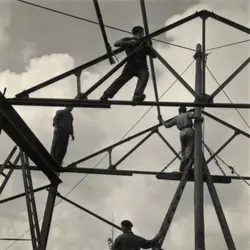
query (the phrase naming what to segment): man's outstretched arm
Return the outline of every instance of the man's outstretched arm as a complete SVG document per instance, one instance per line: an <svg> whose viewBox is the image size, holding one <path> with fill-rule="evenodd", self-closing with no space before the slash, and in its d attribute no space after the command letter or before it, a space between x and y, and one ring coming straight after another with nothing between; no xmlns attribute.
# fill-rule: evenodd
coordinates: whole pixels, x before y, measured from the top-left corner
<svg viewBox="0 0 250 250"><path fill-rule="evenodd" d="M139 42L135 39L129 38L123 38L123 39L116 41L114 45L116 47L124 47L129 46L133 44Z"/></svg>
<svg viewBox="0 0 250 250"><path fill-rule="evenodd" d="M175 117L170 120L171 121L165 122L161 116L159 116L158 119L166 128L170 128L176 125L176 121Z"/></svg>
<svg viewBox="0 0 250 250"><path fill-rule="evenodd" d="M158 242L162 235L159 233L151 240L147 240L143 238L141 238L141 248L146 249L152 248L154 246L158 244Z"/></svg>

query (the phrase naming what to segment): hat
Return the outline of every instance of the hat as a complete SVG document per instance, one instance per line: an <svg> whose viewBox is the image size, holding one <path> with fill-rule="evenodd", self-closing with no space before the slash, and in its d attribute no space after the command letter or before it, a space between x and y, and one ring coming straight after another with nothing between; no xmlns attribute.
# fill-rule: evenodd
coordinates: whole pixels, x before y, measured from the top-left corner
<svg viewBox="0 0 250 250"><path fill-rule="evenodd" d="M122 226L133 227L133 224L128 220L123 220L121 223Z"/></svg>

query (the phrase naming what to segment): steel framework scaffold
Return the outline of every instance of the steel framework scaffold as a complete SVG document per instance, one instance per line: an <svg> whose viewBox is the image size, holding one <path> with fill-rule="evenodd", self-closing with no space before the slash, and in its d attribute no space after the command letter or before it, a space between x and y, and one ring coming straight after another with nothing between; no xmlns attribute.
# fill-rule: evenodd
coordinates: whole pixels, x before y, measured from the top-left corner
<svg viewBox="0 0 250 250"><path fill-rule="evenodd" d="M215 103L214 98L250 63L250 56L210 95L206 94L206 60L208 49L206 49L206 19L211 18L230 26L243 32L249 34L250 29L207 10L202 10L153 32L149 33L145 2L144 0L140 0L141 9L144 27L146 34L143 39L155 53L157 58L194 97L195 102L161 102L158 94L156 77L153 58L149 58L151 73L155 96L155 101L136 102L130 101L107 101L91 100L87 97L113 74L125 64L129 57L142 48L140 46L129 55L115 65L112 69L85 92L81 93L81 75L82 71L102 61L109 59L110 64L116 64L114 57L124 49L112 50L105 29L110 28L129 33L129 32L110 26L104 25L98 0L93 0L100 28L107 53L91 61L17 94L15 98L5 98L4 93L0 93L0 133L2 129L16 144L0 167L0 174L5 178L0 187L0 194L2 193L14 170L22 170L24 188L24 192L8 198L0 200L0 204L14 200L21 197L26 197L27 210L30 228L31 241L34 250L46 250L56 197L60 198L119 230L120 227L63 196L58 191L58 187L62 182L59 177L59 173L79 173L126 176L131 176L135 174L154 175L159 180L168 180L179 181L178 187L160 229L165 234L159 241L158 248L162 246L187 182L190 181L194 182L194 198L195 250L205 250L204 215L203 184L206 182L228 249L232 250L236 248L221 205L214 183L230 184L232 180L243 180L248 184L249 177L243 177L237 174L233 167L227 165L234 175L227 176L221 168L217 160L219 154L236 136L242 135L250 139L250 134L205 111L204 107L223 108L235 108L250 109L250 103ZM180 159L180 155L160 132L159 128L164 124L158 124L131 136L72 163L64 168L57 164L42 144L14 109L13 105L42 106L68 106L86 108L109 108L113 105L156 106L158 114L161 118L160 106L167 106L171 107L183 105L193 108L197 117L207 117L233 130L233 134L220 148L213 152L203 140L202 124L196 120L194 125L195 134L194 162L190 161L183 173L177 172L168 173L164 172L175 160ZM179 47L184 47L155 39L156 36L182 25L196 18L200 18L202 22L202 39L201 44L197 44L195 49L188 49L195 52L194 57L196 64L195 90L191 87L183 78L153 47L152 40L173 45ZM176 156L161 172L134 170L117 170L118 165L122 162L147 140L153 135L157 135ZM83 97L83 100L67 99L29 98L30 94L67 77L72 75L76 76L77 95ZM104 169L75 167L81 163L99 155L106 152L109 159L109 167ZM42 190L48 190L48 196L41 229L39 224L34 193ZM141 136L145 137L115 163L112 160L112 152L116 147ZM51 182L47 185L34 190L32 181L31 171L42 171ZM68 16L95 23L95 22L24 1L18 0L20 2ZM224 175L211 175L208 165L213 159ZM210 155L208 159L204 158L203 145ZM22 239L2 238L1 240L30 240ZM34 166L29 165L29 159L34 162ZM194 173L189 171L194 163ZM19 151L16 157L13 156Z"/></svg>

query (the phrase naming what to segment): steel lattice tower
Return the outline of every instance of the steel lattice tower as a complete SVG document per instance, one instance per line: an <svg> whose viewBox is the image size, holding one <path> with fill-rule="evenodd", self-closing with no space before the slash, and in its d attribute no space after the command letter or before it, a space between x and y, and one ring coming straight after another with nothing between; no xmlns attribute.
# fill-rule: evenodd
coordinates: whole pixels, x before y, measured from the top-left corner
<svg viewBox="0 0 250 250"><path fill-rule="evenodd" d="M56 196L64 200L121 231L120 227L83 207L65 197L58 192L58 187L62 182L59 177L59 173L82 173L108 175L130 176L138 174L154 175L158 179L181 181L180 182L160 229L165 234L159 241L161 247L171 223L187 181L194 181L195 250L205 250L204 215L203 184L206 182L228 249L232 250L236 248L221 205L214 183L229 183L233 180L249 180L250 177L211 175L207 164L217 157L220 152L237 136L241 135L250 138L249 134L217 117L203 110L207 107L218 108L235 108L250 109L250 104L246 103L229 104L225 103L215 103L214 98L250 63L250 56L210 95L206 94L206 58L207 54L206 45L206 19L211 18L230 26L243 32L249 34L250 29L207 10L202 10L151 33L149 31L145 4L144 0L140 0L143 21L146 34L143 38L156 54L157 58L195 98L194 102L159 102L153 58L149 59L155 95L155 101L136 102L128 101L110 101L104 102L97 100L90 100L86 98L113 74L125 64L129 57L142 48L140 46L124 59L115 65L112 69L85 92L81 94L81 83L80 78L82 71L108 58L111 64L115 64L114 56L124 50L122 49L112 50L107 37L100 8L97 0L93 0L107 53L93 60L42 83L20 93L14 98L5 98L4 93L0 93L0 131L3 130L16 144L0 167L0 174L5 178L0 187L0 195L14 170L22 170L25 192L6 199L1 199L0 204L22 197L26 197L26 202L30 228L32 246L34 250L46 250ZM158 116L161 116L160 107L177 106L183 105L194 108L195 115L199 117L206 116L233 130L234 134L215 152L211 151L202 138L203 133L201 122L195 122L194 174L189 171L193 164L191 160L183 173L164 173L171 163L180 158L179 154L164 137L159 131L161 123L142 131L72 163L65 168L59 166L23 120L14 109L14 105L62 107L66 106L86 108L109 108L113 105L157 106ZM202 40L194 50L194 56L196 63L196 70L195 91L159 53L152 46L152 40L157 36L184 24L199 17L202 23ZM176 156L161 172L130 170L118 170L117 166L146 141L152 134L157 134ZM77 85L77 95L82 97L82 100L69 99L29 98L30 94L54 83L71 75L76 75ZM75 167L79 164L105 152L109 155L109 169L104 169ZM112 163L112 149L145 134L146 136L116 163ZM49 191L42 225L40 229L36 208L34 193L45 189ZM31 171L42 171L50 181L49 185L34 189L32 182ZM210 154L210 158L206 160L203 154L203 144ZM29 159L33 161L35 166L29 165ZM38 7L42 7L24 1L20 1ZM18 151L17 157L13 155ZM233 174L235 169L231 168Z"/></svg>

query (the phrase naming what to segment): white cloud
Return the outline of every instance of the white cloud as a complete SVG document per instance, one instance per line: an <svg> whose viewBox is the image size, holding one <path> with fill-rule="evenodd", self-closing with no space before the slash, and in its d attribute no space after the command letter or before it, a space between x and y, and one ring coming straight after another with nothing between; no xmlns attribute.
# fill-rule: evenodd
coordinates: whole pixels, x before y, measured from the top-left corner
<svg viewBox="0 0 250 250"><path fill-rule="evenodd" d="M6 1L0 1L0 50L4 48L7 44L9 40L9 35L8 37L7 29L10 23L11 18L10 7L10 3L9 3Z"/></svg>
<svg viewBox="0 0 250 250"><path fill-rule="evenodd" d="M125 177L89 176L69 197L86 207L105 217L110 219L113 211L117 225L124 217L133 220L135 227L135 232L149 238L153 237L161 224L177 186L177 182L155 181L154 177ZM130 107L112 107L112 110L76 109L73 112L75 118L76 142L70 143L68 153L65 160L66 163L72 162L105 146L112 142L116 142L139 117L148 108ZM49 249L101 249L106 243L106 239L109 235L109 227L88 215L63 202L56 208L49 245ZM75 63L73 58L66 54L53 54L30 59L25 72L18 74L8 71L0 73L0 88L7 87L7 96L12 97L17 93L74 67ZM234 181L232 185L217 185L218 192L239 250L245 250L250 230L248 222L242 228L242 214L249 215L242 195L249 192L246 186ZM163 248L183 249L184 245L188 249L193 249L193 184L187 186L168 236L164 244ZM125 161L121 167L125 169L139 168L159 170L174 156L158 139L153 139ZM208 65L221 83L246 58L247 44L215 51L208 57ZM23 118L49 150L52 132L51 122L56 109L51 108L16 107ZM209 20L208 25L207 48L239 40L245 37L235 30ZM198 19L166 34L174 38L173 42L194 48L200 40L200 20ZM248 141L241 137L226 149L222 157L236 165L239 172L247 175L246 161L249 149ZM207 248L220 247L217 249L226 249L210 200L208 198L206 210L206 232L208 236ZM73 76L39 91L31 96L44 97L74 97L76 92L76 80ZM191 62L193 53L176 48L157 45L157 49L179 73ZM249 90L247 84L248 71L245 70L225 89L233 100L249 101ZM229 130L224 130L221 126L215 127L215 122L206 122L207 143L215 150L231 135ZM15 225L17 229L10 232L17 237L25 231L28 225L23 226L23 216L11 220L6 216L14 214L16 207L1 210L0 216L6 230L1 232L2 236ZM84 90L94 83L112 67L102 63L93 74L85 70L82 76L82 86ZM159 93L163 93L172 82L174 78L160 63L156 62ZM164 100L194 100L179 82L164 96ZM249 22L248 13L238 10L234 12L230 9L217 11L245 25ZM218 116L223 115L223 119L232 122L237 126L246 129L233 111L220 111L208 110ZM82 176L76 174L62 176L64 182L60 188L60 193L65 194ZM14 194L20 191L21 184L20 173L15 173L5 192L5 196ZM215 8L213 4L209 6L204 5L194 6L183 13L169 19L166 23L171 23L198 10ZM150 112L143 122L136 127L134 131L138 131L156 123L156 112ZM120 99L130 99L135 85L135 78L115 98ZM178 150L179 146L177 130L171 129L162 131ZM1 160L7 154L12 144L4 139L1 143ZM103 91L119 73L117 73L93 94L93 98L99 97ZM187 82L194 86L194 67L183 76ZM176 114L176 108L163 108L163 114L166 119ZM40 214L44 206L46 192L37 196ZM45 183L45 179L38 173L34 174L34 183L39 186ZM207 91L211 92L216 86L207 72ZM126 153L132 146L132 142L118 149L118 154ZM154 98L151 80L146 91L149 100ZM25 243L16 243L14 249L27 249ZM24 201L18 208L21 215L26 210ZM227 101L221 93L215 101ZM94 160L86 163L90 167L98 161ZM107 168L107 160L99 166ZM215 172L215 165L211 163L211 171ZM232 154L239 147L243 151ZM216 141L212 138L212 134L217 137ZM5 244L0 242L0 246L4 248Z"/></svg>

